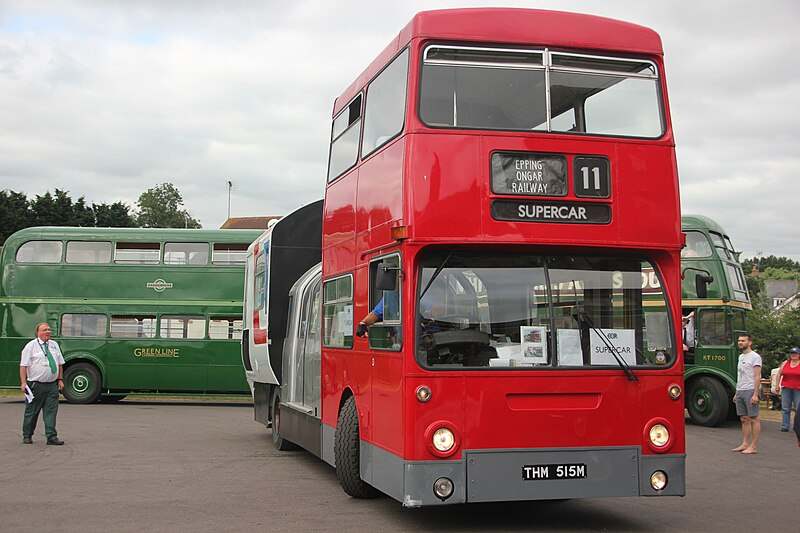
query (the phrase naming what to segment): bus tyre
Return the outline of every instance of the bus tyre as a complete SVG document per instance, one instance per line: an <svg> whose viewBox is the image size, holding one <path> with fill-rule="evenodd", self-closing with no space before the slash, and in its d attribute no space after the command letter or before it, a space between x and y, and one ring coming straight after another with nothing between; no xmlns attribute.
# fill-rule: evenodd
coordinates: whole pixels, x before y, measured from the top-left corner
<svg viewBox="0 0 800 533"><path fill-rule="evenodd" d="M354 399L351 395L345 402L339 414L335 435L334 450L336 475L341 486L348 495L357 498L371 498L377 496L377 490L361 479L360 474L360 447L358 413Z"/></svg>
<svg viewBox="0 0 800 533"><path fill-rule="evenodd" d="M87 404L96 402L99 398L101 393L101 376L99 371L93 364L81 362L70 365L64 370L64 384L63 395L70 403L81 404Z"/></svg>
<svg viewBox="0 0 800 533"><path fill-rule="evenodd" d="M287 451L296 449L296 445L279 435L281 417L280 416L280 399L279 395L275 394L271 406L272 436L273 443L278 451Z"/></svg>
<svg viewBox="0 0 800 533"><path fill-rule="evenodd" d="M695 424L708 427L718 426L726 419L729 409L727 393L724 386L715 378L704 376L692 381L688 386L687 407L691 418Z"/></svg>

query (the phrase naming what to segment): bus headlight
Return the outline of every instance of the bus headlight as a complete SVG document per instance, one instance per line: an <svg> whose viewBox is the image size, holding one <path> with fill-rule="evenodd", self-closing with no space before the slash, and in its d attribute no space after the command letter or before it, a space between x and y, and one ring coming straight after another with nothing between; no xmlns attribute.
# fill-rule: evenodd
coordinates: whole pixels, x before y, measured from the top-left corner
<svg viewBox="0 0 800 533"><path fill-rule="evenodd" d="M445 420L439 420L429 425L424 433L424 441L430 453L436 457L443 458L449 457L455 454L460 447L460 437L459 432L456 426L450 422Z"/></svg>
<svg viewBox="0 0 800 533"><path fill-rule="evenodd" d="M440 452L443 453L449 452L455 445L455 437L452 431L445 427L441 427L434 432L432 438L432 443L435 449Z"/></svg>
<svg viewBox="0 0 800 533"><path fill-rule="evenodd" d="M667 474L663 471L659 470L652 473L650 477L650 483L652 488L657 491L662 491L667 485L668 481Z"/></svg>
<svg viewBox="0 0 800 533"><path fill-rule="evenodd" d="M650 427L649 434L649 438L651 443L658 448L662 448L668 444L670 439L670 435L669 431L665 425L658 423Z"/></svg>

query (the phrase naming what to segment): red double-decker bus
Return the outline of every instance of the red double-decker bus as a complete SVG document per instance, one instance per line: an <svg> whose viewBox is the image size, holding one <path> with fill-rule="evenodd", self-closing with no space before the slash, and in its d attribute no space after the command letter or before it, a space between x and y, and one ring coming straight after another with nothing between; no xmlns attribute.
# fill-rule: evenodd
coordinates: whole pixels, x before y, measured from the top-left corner
<svg viewBox="0 0 800 533"><path fill-rule="evenodd" d="M679 252L682 246L677 171L660 39L652 29L589 15L516 9L460 9L419 13L335 102L325 201L312 218L307 208L280 221L260 241L252 256L247 298L262 305L260 320L269 324L258 345L249 343L244 362L253 389L257 419L271 425L279 449L298 444L335 466L341 486L351 496L366 497L380 490L410 507L454 503L591 497L684 495L685 448L682 355L679 341L681 296ZM319 220L305 238L297 229L298 218ZM322 266L312 266L315 245ZM322 244L308 245L319 230Z"/></svg>

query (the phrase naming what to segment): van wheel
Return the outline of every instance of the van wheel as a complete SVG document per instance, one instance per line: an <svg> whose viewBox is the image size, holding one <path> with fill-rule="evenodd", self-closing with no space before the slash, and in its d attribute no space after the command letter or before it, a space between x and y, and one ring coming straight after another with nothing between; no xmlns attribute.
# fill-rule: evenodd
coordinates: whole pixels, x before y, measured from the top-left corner
<svg viewBox="0 0 800 533"><path fill-rule="evenodd" d="M277 450L282 451L286 451L293 450L297 448L295 444L280 436L280 397L277 393L273 395L273 400L271 404L272 437L273 442Z"/></svg>
<svg viewBox="0 0 800 533"><path fill-rule="evenodd" d="M96 402L99 398L101 393L101 376L99 371L93 364L81 362L68 366L64 371L64 384L63 395L70 403L81 404L87 404Z"/></svg>
<svg viewBox="0 0 800 533"><path fill-rule="evenodd" d="M729 408L729 400L724 386L715 378L704 376L692 381L688 386L687 407L691 419L698 425L709 427L719 426L726 418Z"/></svg>
<svg viewBox="0 0 800 533"><path fill-rule="evenodd" d="M378 493L376 489L361 479L360 474L360 447L358 414L354 398L350 396L345 402L339 414L335 435L334 450L336 474L341 486L348 495L357 498L374 498Z"/></svg>

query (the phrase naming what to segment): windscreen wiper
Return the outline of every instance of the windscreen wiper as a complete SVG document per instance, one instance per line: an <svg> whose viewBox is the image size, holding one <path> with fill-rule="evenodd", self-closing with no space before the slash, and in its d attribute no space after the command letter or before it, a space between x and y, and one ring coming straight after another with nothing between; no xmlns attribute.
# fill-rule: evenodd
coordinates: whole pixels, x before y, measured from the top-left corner
<svg viewBox="0 0 800 533"><path fill-rule="evenodd" d="M444 260L437 268L434 272L431 278L422 291L420 295L420 301L434 281L441 272L452 255L454 251L451 251Z"/></svg>
<svg viewBox="0 0 800 533"><path fill-rule="evenodd" d="M590 315L584 311L580 309L576 302L576 312L601 339L627 377L629 381L639 381L639 379L630 367L618 353L616 348L611 341L602 330L596 327Z"/></svg>

